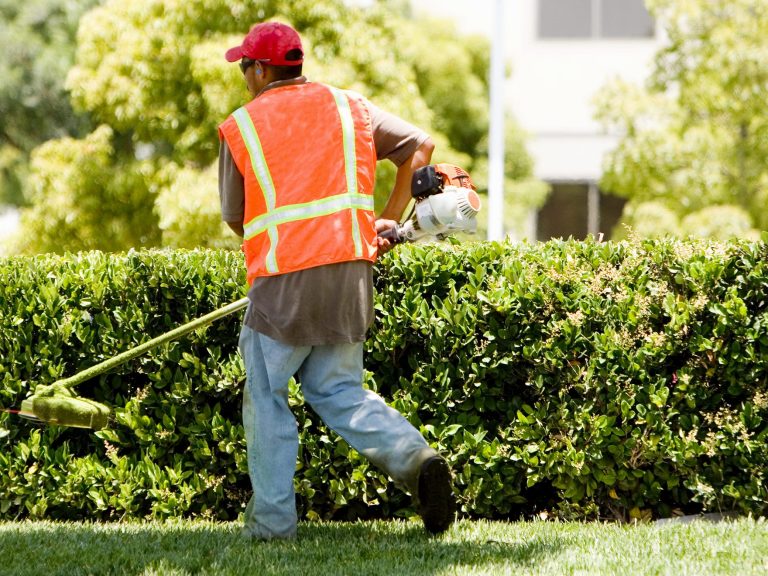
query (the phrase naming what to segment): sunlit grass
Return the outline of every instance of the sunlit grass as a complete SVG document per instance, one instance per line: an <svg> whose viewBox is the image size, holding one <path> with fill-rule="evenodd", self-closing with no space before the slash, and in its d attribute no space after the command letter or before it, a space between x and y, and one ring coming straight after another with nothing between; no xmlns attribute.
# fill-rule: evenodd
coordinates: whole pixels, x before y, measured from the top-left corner
<svg viewBox="0 0 768 576"><path fill-rule="evenodd" d="M440 537L428 537L416 522L301 523L298 540L286 542L254 542L241 537L238 524L188 521L105 524L36 522L0 523L0 575L84 575L88 574L165 575L208 575L336 574L395 575L426 574L537 574L548 575L575 574L768 574L768 522L743 519L734 522L623 526L602 524L461 521Z"/></svg>

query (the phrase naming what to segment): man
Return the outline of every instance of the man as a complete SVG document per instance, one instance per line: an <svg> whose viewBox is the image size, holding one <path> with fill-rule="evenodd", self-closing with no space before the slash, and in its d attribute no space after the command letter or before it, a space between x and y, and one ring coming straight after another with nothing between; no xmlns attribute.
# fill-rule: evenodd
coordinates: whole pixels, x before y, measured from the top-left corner
<svg viewBox="0 0 768 576"><path fill-rule="evenodd" d="M374 106L359 95L309 81L302 75L303 51L298 33L287 25L269 21L253 27L240 45L227 51L226 60L239 63L252 99L220 125L220 190L223 220L243 239L251 298L239 341L247 372L243 411L253 495L246 509L244 533L257 539L292 538L296 535L297 518L293 481L298 449L297 425L288 405L288 380L297 374L306 401L331 429L416 497L426 529L433 534L447 530L456 513L448 465L403 416L362 385L363 343L373 318L372 263L391 245L376 234L395 226L409 203L412 171L429 163L434 146L427 134ZM398 166L395 185L379 220L373 214L373 187L376 160L388 158Z"/></svg>

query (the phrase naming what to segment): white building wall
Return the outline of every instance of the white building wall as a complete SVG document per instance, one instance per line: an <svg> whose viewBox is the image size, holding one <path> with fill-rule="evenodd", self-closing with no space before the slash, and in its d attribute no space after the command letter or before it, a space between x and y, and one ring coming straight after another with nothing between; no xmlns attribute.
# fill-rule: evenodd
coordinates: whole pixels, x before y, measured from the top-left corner
<svg viewBox="0 0 768 576"><path fill-rule="evenodd" d="M616 40L594 39L555 40L538 38L538 0L505 0L505 42L511 66L511 75L507 82L506 93L509 109L529 136L527 143L535 162L535 173L538 178L549 181L596 181L600 178L603 155L616 144L616 139L603 134L600 127L593 119L593 98L606 82L615 77L640 83L649 75L653 57L659 45L658 32L656 38ZM453 18L462 32L491 34L494 0L411 0L414 10Z"/></svg>
<svg viewBox="0 0 768 576"><path fill-rule="evenodd" d="M509 14L507 18L513 73L508 82L508 96L511 109L525 130L530 133L529 149L536 162L536 175L545 180L598 180L601 174L602 158L616 143L615 138L603 135L600 127L593 119L593 98L611 78L619 77L632 82L642 83L651 70L652 58L658 47L658 39L629 39L623 40L587 39L557 40L537 38L538 19L537 0L520 0L507 3Z"/></svg>
<svg viewBox="0 0 768 576"><path fill-rule="evenodd" d="M18 229L19 223L19 213L17 209L12 207L5 207L0 205L0 257L6 256L10 253L8 249L7 244Z"/></svg>

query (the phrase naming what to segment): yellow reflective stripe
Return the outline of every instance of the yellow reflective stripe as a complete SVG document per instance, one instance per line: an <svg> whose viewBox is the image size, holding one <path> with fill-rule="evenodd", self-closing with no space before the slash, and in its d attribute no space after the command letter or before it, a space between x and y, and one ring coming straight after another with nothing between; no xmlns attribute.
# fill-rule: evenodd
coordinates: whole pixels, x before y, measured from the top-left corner
<svg viewBox="0 0 768 576"><path fill-rule="evenodd" d="M257 132L252 120L244 106L232 113L249 153L253 171L261 188L265 201L267 212L274 210L276 201L276 195L274 186ZM273 273L279 272L276 257L276 251L278 240L278 233L276 228L269 230L270 246L267 256L266 265L268 272Z"/></svg>
<svg viewBox="0 0 768 576"><path fill-rule="evenodd" d="M343 143L345 163L345 170L347 186L347 192L351 194L357 194L357 176L355 146L355 135L354 122L349 102L346 96L341 90L331 87L329 87L334 97L338 110L340 116L343 136Z"/></svg>
<svg viewBox="0 0 768 576"><path fill-rule="evenodd" d="M281 224L332 214L347 209L354 211L359 210L365 210L372 211L374 207L374 200L372 195L350 194L345 193L305 203L300 203L279 207L269 213L258 216L247 223L244 228L245 232L244 238L248 240L265 231L274 229Z"/></svg>
<svg viewBox="0 0 768 576"><path fill-rule="evenodd" d="M334 97L341 121L347 190L348 194L358 194L358 188L355 143L355 133L354 122L349 101L345 94L337 88L329 87ZM362 257L362 241L356 209L351 211L352 227L352 234L356 257Z"/></svg>

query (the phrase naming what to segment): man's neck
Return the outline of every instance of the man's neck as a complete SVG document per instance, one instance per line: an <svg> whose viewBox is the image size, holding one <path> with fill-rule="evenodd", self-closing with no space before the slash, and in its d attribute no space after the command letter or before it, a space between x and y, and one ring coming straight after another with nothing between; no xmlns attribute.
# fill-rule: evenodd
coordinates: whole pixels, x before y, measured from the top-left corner
<svg viewBox="0 0 768 576"><path fill-rule="evenodd" d="M276 88L293 85L298 85L307 83L307 80L305 76L300 76L298 77L281 80L272 81L263 88L256 94L256 98L258 97L267 91Z"/></svg>

